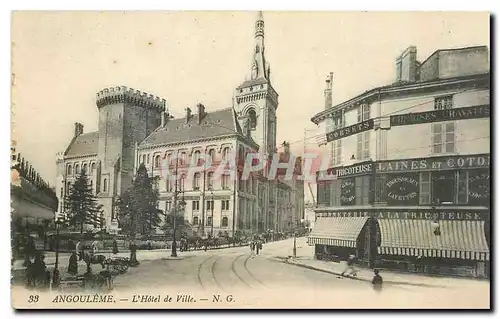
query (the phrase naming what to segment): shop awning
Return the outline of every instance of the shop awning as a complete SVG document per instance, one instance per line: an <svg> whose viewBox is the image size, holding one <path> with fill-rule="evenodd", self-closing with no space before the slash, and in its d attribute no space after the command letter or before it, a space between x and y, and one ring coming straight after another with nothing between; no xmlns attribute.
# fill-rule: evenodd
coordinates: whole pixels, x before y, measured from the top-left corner
<svg viewBox="0 0 500 319"><path fill-rule="evenodd" d="M308 238L308 244L313 245L318 244L323 245L347 247L355 248L357 239L368 218L369 217L318 217L315 222L314 228Z"/></svg>
<svg viewBox="0 0 500 319"><path fill-rule="evenodd" d="M435 235L431 220L384 219L379 219L378 222L380 227L381 237L381 244L378 248L378 254L452 258L475 260L489 260L489 251L484 232L484 221L473 221L443 220L439 221L441 235Z"/></svg>

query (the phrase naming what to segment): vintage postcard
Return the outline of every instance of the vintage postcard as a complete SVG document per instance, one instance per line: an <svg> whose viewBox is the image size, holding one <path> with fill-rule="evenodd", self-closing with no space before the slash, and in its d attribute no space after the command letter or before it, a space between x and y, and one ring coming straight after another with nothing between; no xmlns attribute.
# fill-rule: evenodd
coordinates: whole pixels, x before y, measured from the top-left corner
<svg viewBox="0 0 500 319"><path fill-rule="evenodd" d="M490 127L490 15L486 12L407 12L147 11L135 12L17 11L12 14L11 280L13 308L20 309L268 309L489 309L491 264Z"/></svg>

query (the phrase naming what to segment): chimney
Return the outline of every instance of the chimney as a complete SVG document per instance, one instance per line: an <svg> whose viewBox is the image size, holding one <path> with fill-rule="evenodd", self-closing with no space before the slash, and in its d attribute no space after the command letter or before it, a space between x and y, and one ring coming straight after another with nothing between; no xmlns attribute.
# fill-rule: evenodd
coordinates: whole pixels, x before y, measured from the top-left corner
<svg viewBox="0 0 500 319"><path fill-rule="evenodd" d="M188 123L191 117L192 110L188 107L186 109L186 123Z"/></svg>
<svg viewBox="0 0 500 319"><path fill-rule="evenodd" d="M198 110L198 125L200 125L202 121L206 114L205 112L205 108L203 104L199 103L197 106Z"/></svg>
<svg viewBox="0 0 500 319"><path fill-rule="evenodd" d="M74 130L74 136L75 138L81 135L82 133L83 135L83 124L76 122L74 124L75 129Z"/></svg>
<svg viewBox="0 0 500 319"><path fill-rule="evenodd" d="M331 107L332 105L332 88L333 76L333 72L330 72L328 76L327 74L326 81L326 87L324 92L325 104L325 109L327 109Z"/></svg>
<svg viewBox="0 0 500 319"><path fill-rule="evenodd" d="M410 82L415 82L417 79L417 59L416 61L417 53L417 49L415 46L411 46L406 49L396 61L397 71L400 76L399 81Z"/></svg>
<svg viewBox="0 0 500 319"><path fill-rule="evenodd" d="M286 141L285 140L282 144L285 153L288 154L290 153L290 143Z"/></svg>
<svg viewBox="0 0 500 319"><path fill-rule="evenodd" d="M165 112L161 112L160 117L161 115L161 127L165 127L165 126L167 122L167 118L168 114L164 111Z"/></svg>

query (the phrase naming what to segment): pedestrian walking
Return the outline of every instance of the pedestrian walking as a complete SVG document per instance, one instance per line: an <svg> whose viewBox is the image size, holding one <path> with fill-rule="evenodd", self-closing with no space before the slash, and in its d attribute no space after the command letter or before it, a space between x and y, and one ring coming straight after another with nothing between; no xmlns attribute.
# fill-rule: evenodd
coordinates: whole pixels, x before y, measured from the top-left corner
<svg viewBox="0 0 500 319"><path fill-rule="evenodd" d="M347 275L357 276L357 272L355 268L354 269L355 257L354 255L350 255L346 263L346 267L342 273L341 274L343 277L347 272Z"/></svg>
<svg viewBox="0 0 500 319"><path fill-rule="evenodd" d="M68 269L68 273L74 276L76 276L78 273L78 258L76 252L73 252L70 257L69 260Z"/></svg>
<svg viewBox="0 0 500 319"><path fill-rule="evenodd" d="M382 289L383 280L379 273L379 269L374 269L374 276L372 280L372 284L375 291L381 291Z"/></svg>
<svg viewBox="0 0 500 319"><path fill-rule="evenodd" d="M112 248L112 252L113 254L117 254L119 252L118 248L118 245L116 239L113 239Z"/></svg>

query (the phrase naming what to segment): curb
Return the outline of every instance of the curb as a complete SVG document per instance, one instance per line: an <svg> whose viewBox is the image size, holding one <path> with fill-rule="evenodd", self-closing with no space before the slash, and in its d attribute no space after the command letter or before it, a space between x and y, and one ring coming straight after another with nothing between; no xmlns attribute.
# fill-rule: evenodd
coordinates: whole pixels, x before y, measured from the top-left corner
<svg viewBox="0 0 500 319"><path fill-rule="evenodd" d="M348 279L362 281L371 283L371 280L366 278L347 276L342 276L341 273L336 272L303 264L294 262L291 262L287 259L280 258L276 258L277 260L287 264L308 269L322 272L327 273L338 276ZM384 284L398 285L409 286L423 287L434 288L450 288L446 286L432 285L420 283L413 283L397 281L384 281Z"/></svg>

